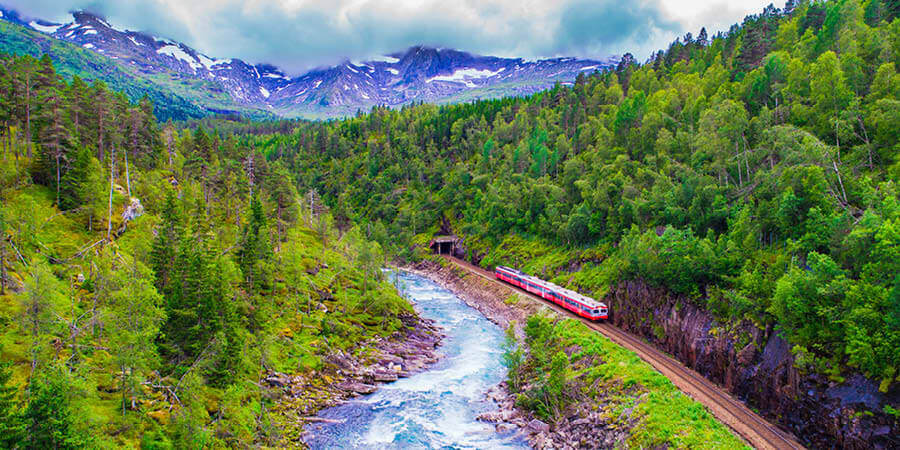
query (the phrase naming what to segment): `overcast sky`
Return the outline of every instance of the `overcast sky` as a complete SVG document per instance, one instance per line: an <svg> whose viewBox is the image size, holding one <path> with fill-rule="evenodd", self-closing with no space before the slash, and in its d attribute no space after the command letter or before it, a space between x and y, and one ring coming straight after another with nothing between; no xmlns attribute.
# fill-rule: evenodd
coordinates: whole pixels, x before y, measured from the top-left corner
<svg viewBox="0 0 900 450"><path fill-rule="evenodd" d="M742 20L745 15L760 12L771 0L353 0L0 0L4 4L26 15L62 22L69 22L67 11L85 9L104 15L117 27L145 31L182 42L215 58L237 57L253 63L269 62L295 74L313 67L403 50L417 44L452 48L488 55L529 58L567 56L600 58L630 52L643 61L655 50L666 47L675 37L691 32L695 35L703 25L712 34Z"/></svg>

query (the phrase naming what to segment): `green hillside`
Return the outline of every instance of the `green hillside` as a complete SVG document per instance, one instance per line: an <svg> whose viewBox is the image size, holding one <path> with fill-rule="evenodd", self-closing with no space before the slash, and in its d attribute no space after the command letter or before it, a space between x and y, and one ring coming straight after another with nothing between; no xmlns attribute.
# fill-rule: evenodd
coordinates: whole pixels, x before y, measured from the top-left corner
<svg viewBox="0 0 900 450"><path fill-rule="evenodd" d="M78 79L67 85L46 57L40 61L27 56L0 59L0 271L0 448L176 448L273 446L284 439L281 414L273 410L278 399L260 380L271 372L307 374L322 367L324 356L338 350L359 354L369 350L371 341L406 327L400 319L413 310L381 276L382 255L377 243L369 242L357 228L336 230L325 208L301 198L284 166L231 139L223 139L200 128L186 131L158 125L148 100L135 105L102 85L87 86Z"/></svg>

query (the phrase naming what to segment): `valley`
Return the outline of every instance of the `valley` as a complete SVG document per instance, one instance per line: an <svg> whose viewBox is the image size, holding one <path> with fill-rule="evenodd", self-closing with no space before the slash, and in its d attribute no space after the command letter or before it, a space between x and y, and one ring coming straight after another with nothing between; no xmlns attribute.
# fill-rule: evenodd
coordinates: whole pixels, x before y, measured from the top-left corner
<svg viewBox="0 0 900 450"><path fill-rule="evenodd" d="M130 31L81 8L59 23L0 7L0 448L381 448L385 447L682 448L897 448L900 422L900 4L892 0L793 0L745 17L726 31L687 33L645 58L553 56L599 54L596 35L640 49L655 35L628 31L628 14L640 14L655 34L684 25L661 4L656 12L618 10L613 38L587 5L545 5L550 18L535 10L468 11L518 37L513 16L570 25L545 36L552 49L521 37L523 48L543 57L493 57L420 42L463 42L424 33L393 50L358 59L334 57L317 69L289 74L276 65L208 54L150 31ZM490 276L499 265L520 271L608 306L608 323L583 322ZM486 37L472 30L474 48L513 51L484 44ZM410 11L395 10L400 31ZM246 9L221 20L246 19ZM340 15L348 24L367 15Z"/></svg>

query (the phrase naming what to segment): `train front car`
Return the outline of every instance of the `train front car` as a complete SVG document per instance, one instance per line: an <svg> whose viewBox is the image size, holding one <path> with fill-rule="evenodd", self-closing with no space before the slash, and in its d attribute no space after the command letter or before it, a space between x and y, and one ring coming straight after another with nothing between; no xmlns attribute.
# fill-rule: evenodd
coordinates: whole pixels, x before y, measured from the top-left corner
<svg viewBox="0 0 900 450"><path fill-rule="evenodd" d="M608 319L608 310L607 306L603 303L598 303L598 305L592 309L590 311L589 315L589 319L596 321L604 321Z"/></svg>

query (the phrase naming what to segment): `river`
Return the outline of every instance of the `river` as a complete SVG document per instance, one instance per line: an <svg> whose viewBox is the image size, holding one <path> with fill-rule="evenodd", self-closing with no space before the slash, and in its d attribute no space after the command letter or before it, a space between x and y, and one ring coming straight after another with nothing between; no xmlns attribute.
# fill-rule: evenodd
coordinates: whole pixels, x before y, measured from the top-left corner
<svg viewBox="0 0 900 450"><path fill-rule="evenodd" d="M481 448L529 448L523 440L511 434L495 433L493 425L476 421L477 414L496 408L493 404L484 400L484 393L505 378L506 371L501 362L503 331L449 291L422 277L406 272L388 273L404 296L414 303L421 316L434 320L447 334L438 350L444 357L429 369L399 381L381 386L375 393L320 412L318 416L342 422L333 424L321 424L308 427L312 434L307 443L314 449L366 449L451 448L456 449Z"/></svg>

